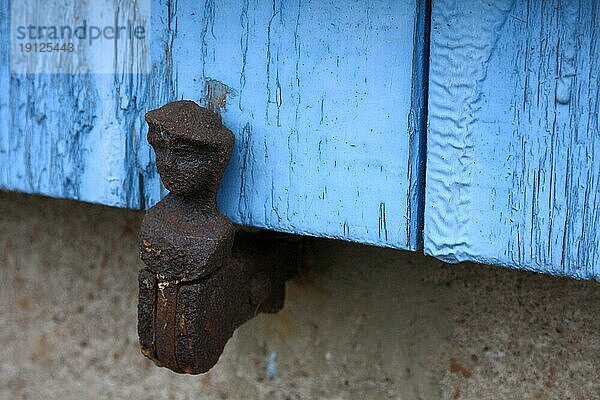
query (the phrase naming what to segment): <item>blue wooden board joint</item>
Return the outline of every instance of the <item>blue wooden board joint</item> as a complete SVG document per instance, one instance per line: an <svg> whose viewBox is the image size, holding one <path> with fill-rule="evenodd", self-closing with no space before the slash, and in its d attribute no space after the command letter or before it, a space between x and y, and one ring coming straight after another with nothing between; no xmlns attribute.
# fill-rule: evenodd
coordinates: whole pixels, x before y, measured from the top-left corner
<svg viewBox="0 0 600 400"><path fill-rule="evenodd" d="M0 188L138 209L149 208L167 194L157 175L153 153L146 141L145 112L176 99L192 99L218 112L237 140L218 200L222 211L238 224L424 252L448 262L475 261L581 278L600 279L600 136L599 130L600 86L600 2L592 0L493 1L417 0L344 1L270 0L237 1L143 0L151 3L149 44L121 43L117 50L135 49L134 53L125 52L111 73L26 73L12 71L11 40L0 41ZM50 17L74 19L95 13L116 7L115 18L135 18L140 1L98 0L44 8ZM12 22L28 14L10 9L10 0L0 0L0 38L13 35ZM91 58L77 57L78 66L90 67L103 60ZM12 0L33 13L35 2Z"/></svg>
<svg viewBox="0 0 600 400"><path fill-rule="evenodd" d="M430 32L431 26L431 0L417 0L417 17L414 30L413 71L411 93L411 111L409 117L409 162L408 178L409 184L408 207L411 223L407 233L410 242L415 250L423 250L424 217L425 201L427 122L428 92L429 62Z"/></svg>

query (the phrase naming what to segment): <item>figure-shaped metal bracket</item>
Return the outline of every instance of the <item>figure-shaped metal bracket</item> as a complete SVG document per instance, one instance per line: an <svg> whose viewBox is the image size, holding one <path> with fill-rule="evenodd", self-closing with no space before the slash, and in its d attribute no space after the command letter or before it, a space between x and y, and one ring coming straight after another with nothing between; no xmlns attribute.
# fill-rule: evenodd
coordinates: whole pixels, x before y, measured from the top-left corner
<svg viewBox="0 0 600 400"><path fill-rule="evenodd" d="M139 274L138 333L143 354L152 359L156 364L181 373L197 374L208 371L218 360L226 343L237 327L260 312L276 312L282 309L286 282L294 273L298 259L298 239L272 242L260 235L240 236L236 239L236 257L231 257L235 236L235 226L217 210L216 198L221 178L229 160L234 142L234 135L223 126L218 115L190 101L177 101L145 114L149 127L148 140L156 152L157 166L163 184L171 193L148 211L142 223L140 235L140 254L146 266Z"/></svg>

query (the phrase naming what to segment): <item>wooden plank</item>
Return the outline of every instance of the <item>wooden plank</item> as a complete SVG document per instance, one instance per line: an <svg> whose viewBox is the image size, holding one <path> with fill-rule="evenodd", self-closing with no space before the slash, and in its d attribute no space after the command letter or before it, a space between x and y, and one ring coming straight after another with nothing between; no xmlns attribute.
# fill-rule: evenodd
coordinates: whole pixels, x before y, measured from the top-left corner
<svg viewBox="0 0 600 400"><path fill-rule="evenodd" d="M0 133L0 147L7 149L0 157L4 172L1 176L0 188L120 206L143 204L138 188L139 165L136 161L138 146L144 136L143 112L148 106L147 85L148 75L142 72L149 70L149 49L128 38L118 42L124 49L120 51L115 73L107 73L98 69L113 53L94 52L95 48L85 46L67 63L63 74L41 52L31 58L32 65L11 58L12 63L2 65L10 70L6 92L9 93L8 106L2 107L2 113L7 114L8 128ZM139 11L135 3L107 0L90 3L57 0L40 8L37 2L19 2L15 0L11 3L11 32L12 56L19 51L14 27L20 24L44 24L37 17L54 24L76 26L86 19L88 24L99 23L98 19L118 20L121 24L134 19L134 14ZM114 15L99 15L102 9L114 10Z"/></svg>
<svg viewBox="0 0 600 400"><path fill-rule="evenodd" d="M9 105L9 84L10 80L9 63L10 40L0 40L0 162L4 160L9 151L9 147L7 141L1 139L6 136L10 126L8 109ZM0 0L0 37L5 38L9 37L10 26L9 13L9 7L8 0ZM8 182L8 170L4 167L0 167L0 182Z"/></svg>
<svg viewBox="0 0 600 400"><path fill-rule="evenodd" d="M178 98L194 99L219 111L238 139L219 199L220 208L237 223L291 232L332 237L399 248L416 249L419 241L418 215L422 189L422 150L424 61L422 57L425 2L383 0L334 2L244 0L236 2L154 0L152 6L151 39L148 74L12 74L9 85L11 95L8 110L11 127L0 134L1 146L10 147L0 160L7 168L0 181L2 188L134 208L151 207L165 192L158 181L152 154L145 141L144 111ZM48 12L63 13L65 8L54 6ZM117 68L130 72L126 59Z"/></svg>
<svg viewBox="0 0 600 400"><path fill-rule="evenodd" d="M220 103L222 94L228 105L221 110L225 123L237 134L238 145L226 177L221 203L225 212L241 223L300 233L334 237L403 248L415 247L409 242L410 216L408 200L409 118L411 110L411 86L414 25L416 17L416 6L409 2L380 1L375 3L352 1L341 3L335 1L311 2L298 0L282 2L213 2L179 5L179 28L186 32L196 30L198 40L176 40L173 52L177 57L179 88L183 97L194 97L201 93L206 103ZM189 65L189 60L201 60L199 80L197 64Z"/></svg>
<svg viewBox="0 0 600 400"><path fill-rule="evenodd" d="M469 260L584 278L600 278L600 137L599 133L600 25L600 2L589 0L574 2L569 0L472 2L433 0L432 16L431 59L429 90L429 118L425 226L425 252L450 262Z"/></svg>

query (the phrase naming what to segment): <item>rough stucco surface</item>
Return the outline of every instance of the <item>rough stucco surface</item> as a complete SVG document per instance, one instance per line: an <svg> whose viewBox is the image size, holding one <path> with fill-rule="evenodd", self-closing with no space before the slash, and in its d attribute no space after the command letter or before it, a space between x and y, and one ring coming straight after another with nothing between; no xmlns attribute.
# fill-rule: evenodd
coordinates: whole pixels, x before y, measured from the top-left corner
<svg viewBox="0 0 600 400"><path fill-rule="evenodd" d="M263 315L243 326L229 343L219 365L204 376L179 376L154 366L139 353L136 334L137 257L136 236L142 213L65 201L0 193L0 399L438 399L588 399L600 397L600 383L597 378L600 364L600 285L498 268L472 265L449 266L417 254L316 239L309 246L302 274L289 283L286 309L275 316Z"/></svg>

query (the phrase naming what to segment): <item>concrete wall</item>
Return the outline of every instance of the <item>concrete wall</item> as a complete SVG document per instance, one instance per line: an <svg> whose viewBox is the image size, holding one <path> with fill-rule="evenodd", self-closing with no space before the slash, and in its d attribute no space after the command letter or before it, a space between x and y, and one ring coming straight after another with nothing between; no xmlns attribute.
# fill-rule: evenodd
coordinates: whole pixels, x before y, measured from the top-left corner
<svg viewBox="0 0 600 400"><path fill-rule="evenodd" d="M0 193L0 399L441 399L590 399L600 397L600 285L486 266L464 265L449 266L418 254L324 240L314 240L307 251L307 268L289 284L286 308L278 315L263 315L243 326L229 343L219 365L204 376L180 376L154 366L139 353L136 333L137 259L136 236L142 213L67 201Z"/></svg>

